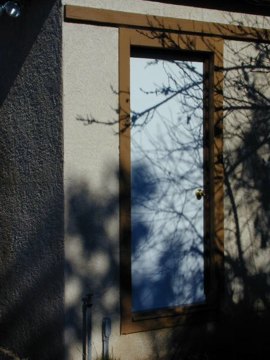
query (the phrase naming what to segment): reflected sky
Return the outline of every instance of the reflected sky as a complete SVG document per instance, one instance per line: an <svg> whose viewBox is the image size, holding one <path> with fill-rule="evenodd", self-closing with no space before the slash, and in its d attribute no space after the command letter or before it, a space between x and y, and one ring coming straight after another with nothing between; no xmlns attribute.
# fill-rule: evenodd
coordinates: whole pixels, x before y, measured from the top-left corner
<svg viewBox="0 0 270 360"><path fill-rule="evenodd" d="M132 220L132 303L133 311L140 311L178 306L188 304L200 303L205 300L204 285L203 237L203 200L198 201L194 194L196 189L203 187L203 88L202 84L203 62L172 61L138 58L131 58L131 107L132 111L131 148Z"/></svg>

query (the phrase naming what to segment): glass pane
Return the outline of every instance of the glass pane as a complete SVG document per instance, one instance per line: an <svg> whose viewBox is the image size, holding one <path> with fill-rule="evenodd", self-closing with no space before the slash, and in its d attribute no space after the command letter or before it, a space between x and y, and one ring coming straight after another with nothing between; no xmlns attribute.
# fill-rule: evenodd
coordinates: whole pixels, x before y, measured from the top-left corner
<svg viewBox="0 0 270 360"><path fill-rule="evenodd" d="M143 311L199 303L205 301L204 282L203 225L203 199L198 200L195 195L196 189L203 188L203 87L202 83L203 71L203 62L173 61L133 57L131 61L131 103L132 115L131 138L131 188L132 250L132 311Z"/></svg>

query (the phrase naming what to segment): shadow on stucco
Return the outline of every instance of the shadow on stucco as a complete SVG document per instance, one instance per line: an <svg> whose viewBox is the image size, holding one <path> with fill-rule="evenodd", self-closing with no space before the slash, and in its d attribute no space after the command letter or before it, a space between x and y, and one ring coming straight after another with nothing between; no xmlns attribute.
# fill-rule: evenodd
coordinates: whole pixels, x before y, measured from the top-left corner
<svg viewBox="0 0 270 360"><path fill-rule="evenodd" d="M0 345L13 350L21 356L34 360L58 360L63 358L62 332L64 315L63 294L63 213L61 117L60 90L60 1L25 1L23 17L16 19L1 16L0 29L1 57L0 61L1 79L1 141L0 145L1 161L1 236ZM160 352L167 352L166 357L174 360L215 359L269 359L268 335L269 311L269 185L270 179L269 150L270 118L267 74L269 70L269 46L254 44L248 49L245 44L241 50L231 52L240 60L225 69L225 105L224 129L225 149L224 156L225 178L225 268L226 286L216 319L206 323L173 328L161 350L157 331L145 334L151 341L155 359L166 358ZM67 222L67 240L66 263L67 289L70 295L67 305L67 348L73 341L82 339L81 296L94 291L93 312L111 317L114 324L118 321L119 307L119 270L118 233L115 229L118 216L118 196L113 193L104 197L84 182L78 182L67 188L69 212ZM114 169L105 181L114 181L118 179L118 174ZM102 318L93 316L93 325L100 330ZM255 50L256 56L249 56Z"/></svg>
<svg viewBox="0 0 270 360"><path fill-rule="evenodd" d="M66 248L66 263L65 267L66 281L66 341L68 349L79 345L78 354L82 353L83 338L87 335L82 333L83 327L82 299L88 294L92 294L92 316L93 320L92 331L101 338L101 326L103 317L115 318L119 313L119 250L117 241L118 213L118 194L109 194L104 190L108 181L114 182L118 175L113 173L106 177L103 194L90 189L87 182L76 182L66 190L68 210ZM100 354L93 341L92 350L94 360Z"/></svg>
<svg viewBox="0 0 270 360"><path fill-rule="evenodd" d="M17 76L20 78L24 72L31 69L34 79L38 72L42 76L44 62L46 59L43 54L45 46L45 41L51 41L52 36L57 36L59 23L59 19L61 7L60 1L56 0L42 0L38 1L32 0L22 0L22 13L20 17L16 18L12 18L4 14L0 18L0 42L2 55L0 61L1 76L0 93L0 102L3 103L10 91L20 92L20 88L13 88L16 83ZM53 55L59 57L56 44L54 54L47 53L50 57ZM31 89L25 87L24 91L30 91ZM30 55L35 52L35 56ZM55 17L56 12L59 14ZM53 47L53 42L50 43Z"/></svg>
<svg viewBox="0 0 270 360"><path fill-rule="evenodd" d="M225 232L225 282L224 293L219 303L216 319L190 327L174 329L167 345L169 349L173 349L172 359L246 359L269 358L267 331L270 315L270 293L269 284L270 280L269 255L270 246L269 227L269 172L270 166L269 157L270 103L269 84L270 80L267 74L269 67L269 45L263 44L239 43L227 42L224 63L224 115L223 119L224 133L224 149L223 160L224 164L225 216L224 228Z"/></svg>
<svg viewBox="0 0 270 360"><path fill-rule="evenodd" d="M254 43L236 43L227 41L226 46L224 73L224 152L223 157L225 201L225 278L224 287L215 317L206 321L176 327L166 333L164 342L160 342L159 331L148 332L144 335L151 340L154 359L184 360L245 359L269 358L268 334L270 295L270 273L269 260L270 252L269 221L270 209L269 194L270 172L269 144L270 124L270 101L269 86L270 80L268 74L270 66L269 55L269 45ZM105 218L114 214L115 210L108 212L105 203L101 211L99 202L96 198L90 205L88 214L91 224L96 217L100 227L93 226L98 232L92 231L91 226L87 229L90 237L106 233L106 222L99 220L98 214L102 213ZM109 272L115 272L118 277L117 262L110 256ZM91 191L87 188L85 199L91 198ZM112 209L109 200L108 209ZM116 206L118 201L114 200Z"/></svg>
<svg viewBox="0 0 270 360"><path fill-rule="evenodd" d="M0 265L1 269L0 308L0 346L17 354L20 358L58 360L63 358L63 331L64 323L63 300L64 269L63 258L63 212L62 157L61 71L61 2L54 0L44 0L38 1L30 0L24 2L22 16L14 20L4 14L0 17L0 44L1 48L0 71L1 130L0 151L1 156L0 197L1 201L0 220L0 240L1 246ZM0 358L6 356L1 353Z"/></svg>

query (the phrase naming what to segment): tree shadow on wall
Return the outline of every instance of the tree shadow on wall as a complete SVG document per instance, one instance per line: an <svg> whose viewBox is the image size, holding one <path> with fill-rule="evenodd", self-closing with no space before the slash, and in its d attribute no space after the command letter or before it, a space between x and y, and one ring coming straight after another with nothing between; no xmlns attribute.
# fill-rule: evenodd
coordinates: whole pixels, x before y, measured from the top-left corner
<svg viewBox="0 0 270 360"><path fill-rule="evenodd" d="M101 338L101 325L103 317L108 317L113 321L115 316L119 313L119 246L116 237L118 222L118 194L109 194L106 190L106 183L109 181L113 183L118 176L115 172L106 177L104 188L104 192L100 193L90 189L88 183L82 182L72 184L67 190L68 213L66 247L66 263L65 267L66 279L66 296L69 300L66 304L66 339L68 347L81 345L77 352L82 354L82 346L83 340L86 335L83 331L82 302L83 298L88 294L92 294L93 332L98 333ZM98 356L99 349L97 349L94 342L92 352L94 359Z"/></svg>
<svg viewBox="0 0 270 360"><path fill-rule="evenodd" d="M161 349L157 339L158 330L146 334L152 341L153 351L157 359L185 360L228 359L265 359L269 358L268 336L270 289L269 291L270 271L268 258L270 254L269 231L269 184L270 178L269 165L270 104L268 71L270 67L269 56L269 45L254 43L236 43L228 41L224 69L224 116L222 120L224 128L224 151L223 155L225 202L225 243L224 290L219 302L215 318L193 324L187 323L170 331L165 345L166 349ZM142 130L146 129L145 124L154 120L159 111L161 102L157 102L157 106L135 112L135 121L141 121L140 126ZM197 98L194 94L194 86L189 87L190 91L184 93L180 83L170 76L170 82L179 85L178 90L166 85L154 89L160 94L171 96L173 91L181 93L193 100L192 105ZM136 248L145 247L145 241L149 236L151 226L140 220L137 225L139 243ZM153 180L153 175L149 177L145 168L140 168L139 176L143 187ZM171 174L162 169L162 175L156 176L159 181L166 177L169 185L178 184L184 179L170 179ZM185 101L181 106L185 108L186 120L193 117L197 110ZM162 140L158 144L154 144L155 152L166 149L167 153L162 155L164 159L171 153L170 149L162 147ZM154 186L143 200L143 206L152 201L151 197L156 191ZM152 206L163 222L166 217L164 209ZM173 43L169 33L162 37L163 44L166 40L176 50L178 45ZM166 261L160 256L161 269L166 267ZM111 260L116 273L118 269L118 263ZM154 90L142 89L145 96ZM103 234L107 227L97 229ZM168 247L170 254L175 247L172 243L172 248ZM153 31L151 36L155 37L159 35ZM135 202L142 194L136 194ZM150 66L155 66L155 62L149 62ZM148 282L145 290L150 290ZM95 213L94 206L91 211ZM177 101L183 101L181 97ZM179 145L175 148L179 151ZM114 200L116 206L118 201Z"/></svg>
<svg viewBox="0 0 270 360"><path fill-rule="evenodd" d="M270 276L268 260L270 247L269 236L269 160L270 100L269 85L270 79L267 75L270 63L269 58L269 45L265 44L243 43L237 44L228 42L224 64L224 115L223 119L224 133L224 151L223 155L224 167L225 215L225 288L224 295L220 302L216 320L175 329L167 345L169 349L173 349L172 359L255 359L259 356L266 360L269 356L269 348L267 344L267 330L270 316L269 309L270 293L269 284Z"/></svg>

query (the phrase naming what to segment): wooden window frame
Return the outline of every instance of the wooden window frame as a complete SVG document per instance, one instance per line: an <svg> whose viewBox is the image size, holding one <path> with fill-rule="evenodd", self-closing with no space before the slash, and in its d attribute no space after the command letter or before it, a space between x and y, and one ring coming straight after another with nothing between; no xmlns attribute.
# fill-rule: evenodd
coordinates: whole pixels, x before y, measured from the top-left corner
<svg viewBox="0 0 270 360"><path fill-rule="evenodd" d="M120 145L120 276L121 310L121 333L125 334L173 326L197 320L201 318L209 320L215 315L223 283L223 245L224 241L223 218L223 177L222 154L223 143L222 134L222 90L223 76L222 72L223 58L223 40L219 38L194 35L186 35L169 32L150 31L120 28L119 33L119 91ZM205 235L208 239L204 246L207 253L207 260L205 266L207 297L205 305L184 306L166 310L136 313L132 313L131 252L131 173L130 126L130 65L131 49L134 47L159 50L167 53L171 51L172 59L177 55L204 59L204 72L208 73L206 80L204 95L207 99L204 108L204 128L208 135L207 140L207 146L204 145L204 152L207 151L209 160L208 167L209 206L205 220L209 232Z"/></svg>

